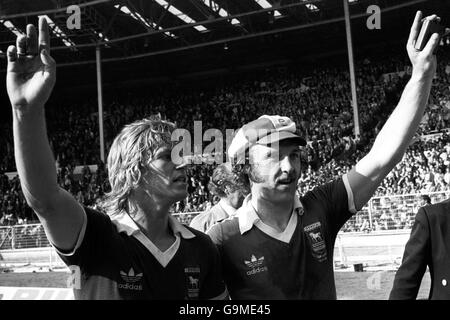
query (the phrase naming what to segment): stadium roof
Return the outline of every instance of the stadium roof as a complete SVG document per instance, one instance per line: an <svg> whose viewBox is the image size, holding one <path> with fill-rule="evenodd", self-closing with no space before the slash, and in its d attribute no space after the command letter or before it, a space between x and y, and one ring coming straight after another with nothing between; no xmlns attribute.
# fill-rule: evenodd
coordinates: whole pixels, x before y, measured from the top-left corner
<svg viewBox="0 0 450 320"><path fill-rule="evenodd" d="M0 55L4 54L9 44L14 43L17 34L24 31L27 23L37 23L37 16L46 16L52 29L52 54L60 66L95 65L95 46L102 47L102 62L122 62L127 59L127 66L136 65L160 73L191 72L241 64L253 64L277 60L287 60L300 56L312 56L346 49L343 0L121 0L0 0ZM349 0L353 32L357 44L371 45L376 41L406 37L415 11L419 8L436 8L449 7L448 1L442 0ZM382 30L368 31L365 25L368 5L378 4L382 11ZM81 28L72 30L67 27L67 20L70 15L66 12L67 6L77 4L81 10Z"/></svg>

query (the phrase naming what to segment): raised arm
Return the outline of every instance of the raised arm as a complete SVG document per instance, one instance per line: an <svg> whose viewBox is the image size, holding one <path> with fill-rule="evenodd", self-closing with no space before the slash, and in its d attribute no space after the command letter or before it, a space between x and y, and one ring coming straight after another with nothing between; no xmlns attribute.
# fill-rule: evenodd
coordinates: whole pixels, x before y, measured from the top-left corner
<svg viewBox="0 0 450 320"><path fill-rule="evenodd" d="M9 46L7 53L8 60L7 75L7 90L12 107L14 144L16 165L19 175L22 189L28 205L35 211L43 225L50 241L58 248L64 250L73 250L85 218L85 214L81 205L67 192L58 186L54 158L47 138L44 106L50 95L56 81L56 63L50 55L50 41L47 21L43 18L39 19L39 36L34 25L27 25L27 35L18 36L16 46Z"/></svg>
<svg viewBox="0 0 450 320"><path fill-rule="evenodd" d="M423 51L418 51L413 47L421 27L422 12L418 11L411 29L407 45L407 51L413 67L412 75L404 90L399 103L379 133L369 153L362 159L355 166L348 174L349 183L351 188L356 209L361 209L367 202L385 177L402 158L421 121L429 96L434 75L436 71L436 57L433 53L439 42L439 34L433 34ZM434 15L428 19L440 19Z"/></svg>

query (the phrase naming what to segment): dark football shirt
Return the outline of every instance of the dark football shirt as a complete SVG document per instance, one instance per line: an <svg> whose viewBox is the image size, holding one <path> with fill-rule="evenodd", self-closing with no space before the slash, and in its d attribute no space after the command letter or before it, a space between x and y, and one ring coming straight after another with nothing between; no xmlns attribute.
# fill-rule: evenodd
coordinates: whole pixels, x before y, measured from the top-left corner
<svg viewBox="0 0 450 320"><path fill-rule="evenodd" d="M86 218L74 252L68 254L57 252L68 266L76 266L80 271L79 288L74 290L75 299L203 299L225 298L227 294L222 278L221 271L220 258L216 247L208 236L196 230L182 225L173 216L168 219L176 240L173 245L164 252L160 251L140 230L128 214L124 213L119 218L111 220L109 216L85 207Z"/></svg>
<svg viewBox="0 0 450 320"><path fill-rule="evenodd" d="M231 299L336 299L336 292L333 268L333 252L335 240L338 232L342 226L356 210L354 210L353 197L345 174L342 178L323 185L305 194L300 200L296 198L294 209L289 222L284 232L277 235L259 219L248 196L235 216L213 226L208 233L219 248L222 260L224 277Z"/></svg>

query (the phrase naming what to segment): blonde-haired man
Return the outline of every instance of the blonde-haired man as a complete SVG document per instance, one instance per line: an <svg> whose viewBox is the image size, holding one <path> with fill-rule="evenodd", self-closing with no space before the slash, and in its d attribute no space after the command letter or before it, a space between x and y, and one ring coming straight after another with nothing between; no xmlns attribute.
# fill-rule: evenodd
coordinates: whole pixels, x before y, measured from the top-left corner
<svg viewBox="0 0 450 320"><path fill-rule="evenodd" d="M171 135L174 125L157 117L138 121L126 126L113 142L108 159L109 178L112 190L108 196L106 204L107 215L82 206L67 192L57 185L55 163L46 134L44 105L50 96L56 77L56 65L49 53L50 40L46 19L40 18L39 23L39 35L33 25L27 25L27 36L18 36L17 45L8 47L7 89L13 109L13 124L16 164L25 198L40 219L48 237L66 264L79 266L81 273L81 287L73 290L76 299L204 299L225 298L227 294L222 280L218 252L211 240L202 233L184 226L171 216L168 211L172 204L185 198L187 194L186 176L182 165L176 166L171 159Z"/></svg>

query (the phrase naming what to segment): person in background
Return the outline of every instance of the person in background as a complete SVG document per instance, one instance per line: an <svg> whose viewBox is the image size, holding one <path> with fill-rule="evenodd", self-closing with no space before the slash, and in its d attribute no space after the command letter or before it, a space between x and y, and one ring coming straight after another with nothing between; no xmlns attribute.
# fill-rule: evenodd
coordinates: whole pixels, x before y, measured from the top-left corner
<svg viewBox="0 0 450 320"><path fill-rule="evenodd" d="M421 197L421 201L420 206L425 206L430 205L432 204L431 199L428 195L422 195Z"/></svg>
<svg viewBox="0 0 450 320"><path fill-rule="evenodd" d="M224 220L234 215L237 209L241 206L245 196L250 192L244 183L240 181L238 176L232 172L231 164L227 162L217 166L212 175L208 188L212 194L219 197L221 200L208 211L201 213L192 219L190 226L191 227L200 231L205 232L213 225Z"/></svg>
<svg viewBox="0 0 450 320"><path fill-rule="evenodd" d="M439 203L425 206L420 208L416 216L409 239L405 247L402 263L397 272L394 279L393 287L390 293L389 299L394 300L409 300L416 299L421 285L422 279L428 266L430 272L431 284L429 295L429 300L450 300L450 253L449 249L450 241L450 199Z"/></svg>

